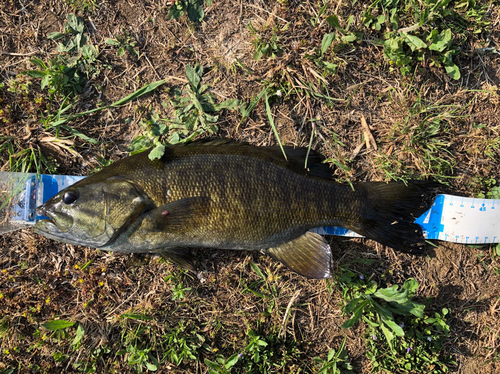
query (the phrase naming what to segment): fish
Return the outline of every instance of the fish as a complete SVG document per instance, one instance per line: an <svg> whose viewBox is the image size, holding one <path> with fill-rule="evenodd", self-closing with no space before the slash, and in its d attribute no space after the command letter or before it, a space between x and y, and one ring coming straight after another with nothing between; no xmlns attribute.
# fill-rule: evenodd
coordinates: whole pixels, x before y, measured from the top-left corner
<svg viewBox="0 0 500 374"><path fill-rule="evenodd" d="M362 182L350 184L338 183L332 179L332 171L320 153L303 148L267 146L259 147L223 139L210 139L165 147L164 156L151 160L146 151L122 159L65 189L36 209L40 218L35 225L35 232L51 239L67 243L126 253L148 254L155 253L191 270L195 269L191 248L203 248L263 251L293 271L308 278L321 279L331 277L332 250L326 239L310 230L316 227L341 226L397 250L413 253L423 253L426 245L421 226L413 221L430 208L439 189L439 182L415 180L406 182Z"/></svg>

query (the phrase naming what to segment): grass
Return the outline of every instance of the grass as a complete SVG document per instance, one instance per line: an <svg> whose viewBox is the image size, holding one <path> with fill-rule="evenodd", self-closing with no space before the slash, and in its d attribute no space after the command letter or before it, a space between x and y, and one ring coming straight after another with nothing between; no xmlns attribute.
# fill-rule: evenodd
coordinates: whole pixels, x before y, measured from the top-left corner
<svg viewBox="0 0 500 374"><path fill-rule="evenodd" d="M498 198L499 127L495 120L498 101L495 58L489 43L496 6L472 1L361 1L349 3L322 1L255 3L180 1L153 9L118 1L112 9L105 1L68 1L54 4L57 20L42 21L36 39L17 30L15 3L0 6L11 26L1 50L25 56L5 55L0 86L0 157L2 170L82 174L132 153L151 148L150 158L161 157L165 146L207 136L221 136L258 145L301 145L324 153L336 179L341 181L431 179L447 183L450 192ZM333 239L335 278L327 281L308 281L284 269L280 264L258 253L200 250L195 258L201 271L194 277L160 260L129 268L125 256L70 246L61 246L25 231L2 237L4 251L0 257L0 342L0 372L157 372L248 373L455 372L468 365L495 372L498 355L495 340L498 287L490 279L499 275L499 247L493 245L486 254L477 248L439 246L433 259L396 254L375 244L359 240ZM42 20L48 14L27 4L27 23ZM368 132L374 137L377 148L367 147ZM364 116L368 129L360 126Z"/></svg>

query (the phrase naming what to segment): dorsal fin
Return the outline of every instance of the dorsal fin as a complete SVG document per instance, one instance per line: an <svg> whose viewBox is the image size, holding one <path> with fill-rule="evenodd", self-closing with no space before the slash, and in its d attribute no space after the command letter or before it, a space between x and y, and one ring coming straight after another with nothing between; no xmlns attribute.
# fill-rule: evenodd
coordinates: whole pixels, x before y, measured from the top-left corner
<svg viewBox="0 0 500 374"><path fill-rule="evenodd" d="M210 149L210 153L219 153L245 155L266 160L273 163L287 168L297 173L318 178L330 180L332 176L332 171L327 164L324 163L325 159L320 153L313 150L310 150L308 155L308 149L303 147L297 148L289 146L283 146L287 158L285 158L281 149L279 146L269 146L259 147L248 144L225 139L204 138L185 144L175 145L171 147L185 147L185 151L195 151L197 147L202 147L200 154L206 152Z"/></svg>

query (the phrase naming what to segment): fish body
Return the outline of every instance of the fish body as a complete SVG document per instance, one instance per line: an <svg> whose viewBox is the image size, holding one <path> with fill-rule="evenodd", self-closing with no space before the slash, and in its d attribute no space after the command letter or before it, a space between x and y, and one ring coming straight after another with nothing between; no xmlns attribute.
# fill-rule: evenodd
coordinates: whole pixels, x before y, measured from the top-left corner
<svg viewBox="0 0 500 374"><path fill-rule="evenodd" d="M336 183L330 179L331 172L318 153L311 152L306 162L306 149L285 148L286 160L278 147L255 147L245 144L219 140L195 142L190 144L167 147L163 158L151 161L145 152L125 158L78 182L49 200L37 212L49 218L36 222L35 231L50 238L73 244L90 246L106 250L134 253L156 252L187 266L191 262L186 247L201 247L231 249L264 250L290 268L310 278L324 278L330 275L330 247L321 236L307 231L312 228L322 226L342 226L397 249L418 252L424 244L421 227L412 221L430 207L436 194L436 183L417 181L408 184L372 182L361 183L353 186Z"/></svg>

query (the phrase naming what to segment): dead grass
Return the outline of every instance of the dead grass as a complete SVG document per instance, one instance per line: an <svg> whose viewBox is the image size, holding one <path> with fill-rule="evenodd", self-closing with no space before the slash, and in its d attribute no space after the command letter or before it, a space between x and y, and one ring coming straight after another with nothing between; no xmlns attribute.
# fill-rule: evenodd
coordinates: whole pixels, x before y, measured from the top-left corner
<svg viewBox="0 0 500 374"><path fill-rule="evenodd" d="M336 74L324 74L307 55L319 47L324 33L332 31L321 16L315 25L310 24L323 4L318 1L289 1L286 7L276 2L215 0L213 5L205 8L205 20L196 27L186 17L168 21L170 1L140 2L121 0L96 1L94 11L79 11L70 5L84 2L8 0L0 4L0 77L5 83L34 66L28 60L35 55L45 61L55 54L55 43L47 39L47 33L61 30L67 13L82 15L91 43L99 48L100 73L94 77L73 108L76 112L111 103L150 82L172 76L166 90L185 81L185 66L197 62L205 67L204 82L211 83L219 101L235 97L248 103L266 87L272 95L272 113L283 143L306 146L314 129L312 147L347 166L333 170L335 177L352 181L437 176L448 183L448 192L470 196L488 189L490 179L499 179L500 126L498 122L500 66L498 53L483 53L471 45L459 56L462 79L455 82L437 67L420 67L412 77L404 77L387 63L370 33L361 41L346 46L335 41L325 57L338 65ZM218 353L227 358L248 344L248 330L280 339L269 351L287 362L279 372L313 372L313 356L325 358L330 349L339 347L345 336L348 354L356 372L369 373L371 366L366 354L362 326L343 331L342 295L331 281L308 281L258 253L196 250L200 274L195 278L157 260L141 267L127 267L127 256L52 242L27 230L0 237L0 371L12 368L16 372L76 372L75 362L94 362L96 372L132 372L136 370L118 350L129 346L151 344L158 359L170 347L164 340L181 322L187 327L183 335L196 342L198 361L186 360L180 365L165 362L159 372L207 373L203 358L214 360ZM397 253L371 241L331 238L336 266L346 264L387 284L400 283L413 276L420 284L417 296L431 312L449 308L451 335L444 348L457 362L454 373L493 373L499 370L500 265L490 250L443 243L423 258ZM156 111L166 118L173 114L161 105L168 93L164 89L137 102L75 120L70 126L101 142L94 147L78 138L71 138L82 159L59 147L50 147L41 140L51 134L39 121L44 110L55 110L61 99L50 101L34 79L27 94L0 89L0 107L3 111L1 134L15 137L15 151L31 147L51 158L59 173L85 175L100 165L98 158L117 160L127 155L126 147L142 130L140 122ZM239 112L221 114L218 135L258 145L276 144L262 101L242 124ZM74 328L62 337L43 329L40 324L59 318L77 322L86 330L80 348L71 350ZM137 41L138 58L126 54L122 58L104 40L121 34L123 29ZM283 53L278 58L253 59L255 40L271 37L276 34ZM365 1L351 6L343 2L331 2L324 14L337 14L343 23L351 13L358 28ZM499 6L491 4L489 16L491 23L487 48L499 47ZM435 139L442 143L444 164L438 167L426 159L425 150ZM246 289L259 279L249 263L254 261L269 279L256 290L272 294L262 299ZM365 117L371 133L377 142L377 150L366 146L361 118ZM441 123L437 133L414 140L432 120ZM184 299L174 299L174 286L180 282L187 288ZM370 266L353 263L358 257L377 260ZM0 154L1 170L8 169L6 151ZM152 319L130 319L123 314L144 315ZM59 363L53 354L58 352L68 357ZM486 32L473 39L479 46ZM258 35L253 35L247 26L251 22Z"/></svg>

